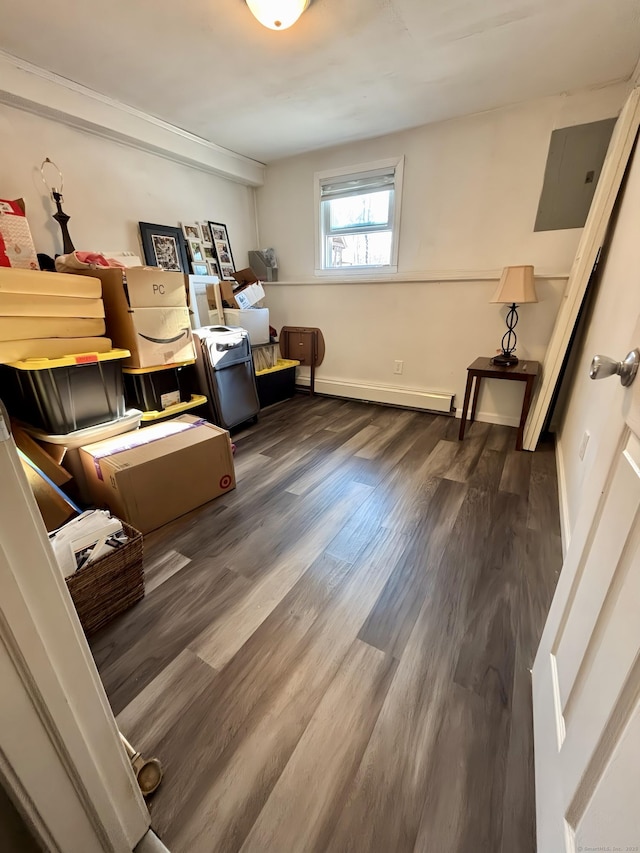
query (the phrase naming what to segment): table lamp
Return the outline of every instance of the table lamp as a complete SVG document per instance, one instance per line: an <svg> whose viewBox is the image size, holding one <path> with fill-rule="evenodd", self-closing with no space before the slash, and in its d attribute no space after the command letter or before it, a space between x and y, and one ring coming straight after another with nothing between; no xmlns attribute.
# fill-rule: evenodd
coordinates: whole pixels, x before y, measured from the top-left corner
<svg viewBox="0 0 640 853"><path fill-rule="evenodd" d="M517 306L521 304L538 302L535 286L534 273L534 267L529 265L511 266L504 268L498 287L491 300L492 303L501 303L511 305L506 317L507 330L501 341L501 353L491 359L491 363L500 366L513 366L519 363L514 353L516 348L517 338L514 330L518 320Z"/></svg>

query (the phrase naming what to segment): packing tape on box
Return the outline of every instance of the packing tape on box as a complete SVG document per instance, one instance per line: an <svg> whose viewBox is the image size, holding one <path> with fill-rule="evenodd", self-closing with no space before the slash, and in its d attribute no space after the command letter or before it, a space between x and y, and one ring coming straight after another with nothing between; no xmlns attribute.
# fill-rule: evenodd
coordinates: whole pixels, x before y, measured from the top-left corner
<svg viewBox="0 0 640 853"><path fill-rule="evenodd" d="M135 448L162 440L172 435L178 434L190 429L204 425L208 423L205 419L199 419L191 423L179 423L171 422L157 426L154 430L154 435L145 440L140 440L140 436L144 436L145 431L124 434L119 441L114 441L109 448L91 454L98 479L104 481L100 463L101 459L113 456ZM135 435L138 440L132 440L130 435Z"/></svg>

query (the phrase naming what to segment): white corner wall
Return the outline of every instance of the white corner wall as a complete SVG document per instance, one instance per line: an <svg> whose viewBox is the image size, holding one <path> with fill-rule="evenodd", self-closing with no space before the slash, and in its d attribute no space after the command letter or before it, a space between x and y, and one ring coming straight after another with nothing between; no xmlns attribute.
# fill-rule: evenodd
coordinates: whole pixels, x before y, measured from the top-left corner
<svg viewBox="0 0 640 853"><path fill-rule="evenodd" d="M518 356L542 361L579 239L580 229L538 233L533 231L551 132L559 127L617 116L627 94L626 83L559 96L290 158L267 165L265 185L257 190L260 246L274 246L279 257L281 282L267 287L272 326L309 324L323 329L328 352L317 376L329 380L455 393L459 414L466 377L466 366L478 355L492 355L503 336L505 308L488 303L503 265L535 264L540 304L521 307ZM388 282L329 282L314 277L314 172L348 166L404 154L405 168L398 273ZM479 403L481 419L510 424L517 424L522 396L520 384L485 382ZM402 377L393 376L393 363L397 358L405 361Z"/></svg>
<svg viewBox="0 0 640 853"><path fill-rule="evenodd" d="M64 176L64 209L71 217L69 228L77 250L133 251L141 256L138 222L144 221L177 226L179 221L209 219L227 224L236 263L240 269L247 264L247 251L256 247L255 204L253 188L147 152L20 110L0 104L0 134L2 153L0 160L0 198L25 198L27 214L37 250L52 255L62 251L59 225L50 217L55 210L40 176L40 165L47 156L59 166Z"/></svg>

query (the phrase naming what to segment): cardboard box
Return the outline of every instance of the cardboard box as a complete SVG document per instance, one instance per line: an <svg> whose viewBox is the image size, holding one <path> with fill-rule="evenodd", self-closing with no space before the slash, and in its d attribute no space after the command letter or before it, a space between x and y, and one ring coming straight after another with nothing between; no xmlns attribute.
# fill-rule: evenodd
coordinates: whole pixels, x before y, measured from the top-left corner
<svg viewBox="0 0 640 853"><path fill-rule="evenodd" d="M225 322L228 326L244 328L249 334L251 346L255 345L269 343L270 339L269 330L269 310L266 308L251 308L249 309L225 309Z"/></svg>
<svg viewBox="0 0 640 853"><path fill-rule="evenodd" d="M233 277L240 287L244 287L250 284L256 283L259 280L251 268L245 268L241 270L233 273Z"/></svg>
<svg viewBox="0 0 640 853"><path fill-rule="evenodd" d="M121 307L126 303L127 308L174 307L187 307L187 297L188 279L181 273L164 271L149 267L130 267L125 269L120 268L94 269L78 271L79 274L98 278L101 282L103 298L116 308Z"/></svg>
<svg viewBox="0 0 640 853"><path fill-rule="evenodd" d="M80 275L96 275L101 281L106 317L107 332L116 346L130 350L132 356L124 362L124 366L142 368L158 366L196 359L191 330L191 326L186 294L188 281L183 274L141 267L137 268L80 271Z"/></svg>
<svg viewBox="0 0 640 853"><path fill-rule="evenodd" d="M245 283L234 288L233 283L229 281L224 280L220 282L220 289L223 302L225 307L240 309L246 309L253 306L265 298L265 293L261 283L257 280L250 283Z"/></svg>
<svg viewBox="0 0 640 853"><path fill-rule="evenodd" d="M137 308L124 315L115 315L107 325L115 346L127 349L131 352L131 357L122 365L144 368L195 360L196 356L191 329L189 308Z"/></svg>
<svg viewBox="0 0 640 853"><path fill-rule="evenodd" d="M115 514L142 532L147 533L235 488L235 476L229 432L188 414L172 420L86 446L79 450L91 497L97 506L106 505Z"/></svg>
<svg viewBox="0 0 640 853"><path fill-rule="evenodd" d="M266 297L262 284L251 268L246 268L233 274L234 278L238 283L239 287L235 289L233 295L235 303L231 306L242 309L246 309L255 305Z"/></svg>
<svg viewBox="0 0 640 853"><path fill-rule="evenodd" d="M6 267L37 271L39 267L37 255L28 223L25 213L25 207L23 199L11 200L0 199L0 267Z"/></svg>
<svg viewBox="0 0 640 853"><path fill-rule="evenodd" d="M221 280L219 283L220 291L224 307L239 308L235 300L233 282L226 280Z"/></svg>
<svg viewBox="0 0 640 853"><path fill-rule="evenodd" d="M245 287L235 294L235 300L238 306L242 309L247 309L254 306L265 298L265 292L261 283L257 282Z"/></svg>

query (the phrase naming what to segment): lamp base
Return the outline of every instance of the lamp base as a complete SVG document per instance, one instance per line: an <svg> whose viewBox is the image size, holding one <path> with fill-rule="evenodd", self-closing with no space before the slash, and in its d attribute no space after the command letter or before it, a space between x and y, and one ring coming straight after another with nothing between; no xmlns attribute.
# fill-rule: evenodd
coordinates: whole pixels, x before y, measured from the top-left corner
<svg viewBox="0 0 640 853"><path fill-rule="evenodd" d="M514 366L519 363L519 359L512 353L503 352L491 358L491 364L498 366L506 366L504 367Z"/></svg>

